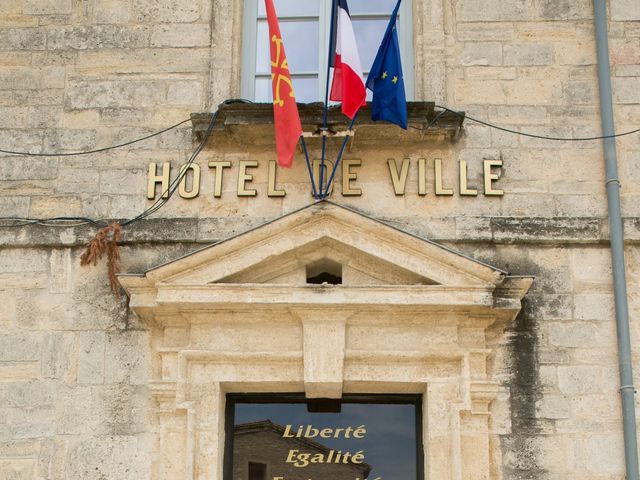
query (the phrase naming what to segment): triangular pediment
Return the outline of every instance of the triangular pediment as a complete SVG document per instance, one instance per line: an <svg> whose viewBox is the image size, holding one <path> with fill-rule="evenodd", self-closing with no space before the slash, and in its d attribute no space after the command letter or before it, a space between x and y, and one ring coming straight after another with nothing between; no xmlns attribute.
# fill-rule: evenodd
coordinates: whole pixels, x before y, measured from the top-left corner
<svg viewBox="0 0 640 480"><path fill-rule="evenodd" d="M490 286L506 273L471 259L435 243L416 237L354 211L328 202L321 202L229 239L225 240L182 258L148 271L145 276L155 283L187 285L268 283L287 284L306 284L306 277L302 274L308 266L323 260L339 264L351 279L348 284L355 286L362 284Z"/></svg>
<svg viewBox="0 0 640 480"><path fill-rule="evenodd" d="M263 225L148 271L142 275L120 275L120 281L131 297L131 306L139 313L145 309L155 309L157 305L171 305L178 311L200 308L248 308L252 305L277 306L324 305L341 306L395 305L399 308L429 308L450 310L454 305L461 311L490 308L499 303L503 309L520 309L520 301L532 279L513 279L504 272L430 241L413 235L360 213L325 200L284 216Z"/></svg>

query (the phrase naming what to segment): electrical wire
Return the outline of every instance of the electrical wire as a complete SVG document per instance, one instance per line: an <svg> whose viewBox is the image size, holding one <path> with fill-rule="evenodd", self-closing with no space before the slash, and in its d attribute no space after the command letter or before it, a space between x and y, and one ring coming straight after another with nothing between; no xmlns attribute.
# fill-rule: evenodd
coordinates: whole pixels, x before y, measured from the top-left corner
<svg viewBox="0 0 640 480"><path fill-rule="evenodd" d="M185 119L185 120L166 128L143 137L123 143L97 149L77 152L57 153L33 153L21 151L16 151L0 149L0 153L15 155L39 157L50 157L73 156L85 155L94 153L98 153L115 149L135 144L162 134L178 127L192 120L190 119Z"/></svg>
<svg viewBox="0 0 640 480"><path fill-rule="evenodd" d="M640 132L640 128L629 131L611 135L587 137L571 138L548 136L523 132L495 125L467 115L463 112L459 112L440 105L435 105L436 108L440 108L442 110L427 127L419 127L411 126L410 128L418 130L425 131L429 129L443 113L448 112L482 125L495 129L509 133L527 137L553 141L591 141L625 136L634 134Z"/></svg>
<svg viewBox="0 0 640 480"><path fill-rule="evenodd" d="M220 111L219 107L212 115L211 120L201 142L190 156L180 173L161 194L159 199L152 205L137 216L125 221L121 222L122 226L130 225L146 218L161 209L169 200L178 188L180 183L186 176L190 167L204 148L213 131L214 126ZM640 132L640 128L633 130L612 135L576 138L570 138L547 136L518 131L492 124L440 105L434 107L441 109L426 127L409 126L413 129L424 131L428 130L447 112L485 126L509 133L532 138L554 141L591 141L626 136ZM106 221L101 219L97 220L85 217L57 217L46 219L39 219L20 217L0 217L0 228L16 228L35 224L44 226L65 228L81 226L90 224L97 227L106 226ZM147 136L124 143L89 151L65 153L32 153L6 150L0 149L0 153L30 156L72 156L103 152L109 150L119 148L143 141L171 130L192 120L188 119ZM227 99L219 105L235 103L254 103L244 99ZM2 222L9 222L7 225Z"/></svg>
<svg viewBox="0 0 640 480"><path fill-rule="evenodd" d="M121 222L121 226L130 225L151 215L161 209L169 200L178 188L180 183L186 176L189 168L204 148L211 135L220 111L220 107L213 113L208 127L201 141L198 146L182 169L181 174L170 183L166 190L162 192L159 199L152 205L134 218ZM85 217L58 217L47 219L38 219L18 217L0 217L0 228L15 228L35 224L53 227L76 227L91 224L97 227L103 227L107 225L104 220L96 220ZM250 100L234 98L223 101L220 105L226 105L236 103L254 103ZM190 119L151 135L154 136L167 131L189 121ZM96 151L76 153L77 154L95 153ZM2 224L2 222L11 222L8 224ZM7 152L0 149L0 152ZM117 148L117 146L107 148ZM135 141L140 141L143 139L139 139Z"/></svg>
<svg viewBox="0 0 640 480"><path fill-rule="evenodd" d="M166 190L162 192L159 199L150 207L135 217L121 223L122 226L126 226L141 220L151 215L159 210L167 203L178 188L181 181L186 177L188 170L205 146L212 132L220 110L217 109L212 116L208 127L204 135L202 140L187 162L182 168L181 172L169 185Z"/></svg>
<svg viewBox="0 0 640 480"><path fill-rule="evenodd" d="M14 222L9 224L0 224L0 228L16 228L35 224L43 226L64 228L75 227L91 224L97 227L105 226L105 222L100 220L95 220L85 217L58 217L47 219L40 219L17 217L0 217L0 222Z"/></svg>

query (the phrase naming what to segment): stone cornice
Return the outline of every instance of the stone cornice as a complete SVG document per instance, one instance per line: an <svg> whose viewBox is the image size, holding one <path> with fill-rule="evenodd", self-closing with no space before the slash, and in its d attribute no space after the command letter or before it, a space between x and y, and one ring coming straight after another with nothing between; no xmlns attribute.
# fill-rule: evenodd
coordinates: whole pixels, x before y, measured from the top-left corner
<svg viewBox="0 0 640 480"><path fill-rule="evenodd" d="M604 217L514 217L461 216L455 217L430 219L428 223L435 226L415 225L415 217L384 218L383 220L395 226L439 242L549 245L556 246L578 244L608 244L608 219ZM198 245L212 244L237 232L237 223L246 222L245 227L256 226L270 219L256 217L248 220L244 218L221 217L217 218L165 218L144 220L124 229L121 244L128 245L192 243L196 249ZM34 224L15 228L0 228L0 248L29 248L34 247L47 248L84 247L97 230L90 226L68 227L48 227ZM624 218L625 242L629 244L640 244L640 217Z"/></svg>
<svg viewBox="0 0 640 480"><path fill-rule="evenodd" d="M370 104L360 109L358 121L354 128L357 145L382 145L400 141L404 144L428 140L456 140L465 118L464 112L436 112L434 102L421 102L407 102L408 122L412 129L402 130L391 124L371 120ZM215 135L212 142L217 143L223 142L242 145L249 143L274 144L273 127L273 105L269 103L236 102L220 106L214 130L225 135ZM323 124L323 103L298 104L303 131L315 136L319 134ZM349 123L347 118L342 114L339 107L329 107L327 123L330 137L339 132L347 130ZM191 113L194 136L200 141L209 127L212 117L211 112Z"/></svg>

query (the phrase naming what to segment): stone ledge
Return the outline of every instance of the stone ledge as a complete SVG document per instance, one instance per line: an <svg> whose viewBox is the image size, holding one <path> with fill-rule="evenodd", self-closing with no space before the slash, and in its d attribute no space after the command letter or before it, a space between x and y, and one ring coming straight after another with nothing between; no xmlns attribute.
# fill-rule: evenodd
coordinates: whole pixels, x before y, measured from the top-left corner
<svg viewBox="0 0 640 480"><path fill-rule="evenodd" d="M608 240L608 219L604 217L549 217L474 217L462 216L441 219L449 224L441 228L445 234L427 230L423 225L416 226L414 217L406 217L381 220L410 233L439 242L511 244L567 245L572 244L605 244ZM174 218L146 219L123 229L122 245L191 243L206 245L230 237L273 219L271 218L246 218L223 217L219 218ZM0 248L31 247L59 248L64 247L84 247L96 232L95 228L87 225L78 227L48 227L35 224L16 228L0 228ZM634 217L624 220L626 244L640 244L640 218ZM456 222L479 222L487 227L483 229L456 229Z"/></svg>
<svg viewBox="0 0 640 480"><path fill-rule="evenodd" d="M450 112L436 112L434 102L407 102L409 129L405 131L395 125L371 120L371 104L361 108L354 128L356 141L356 145L378 146L391 142L413 143L427 141L456 140L464 122L464 112L457 114ZM274 144L273 123L273 105L269 103L239 103L221 104L213 132L225 133L225 136L213 135L212 144L232 144L243 145L250 144L269 145ZM323 123L323 103L298 104L299 111L304 132L319 133ZM328 119L329 137L348 129L349 119L342 114L339 106L329 108ZM193 130L196 137L200 141L208 128L212 118L212 112L191 113Z"/></svg>

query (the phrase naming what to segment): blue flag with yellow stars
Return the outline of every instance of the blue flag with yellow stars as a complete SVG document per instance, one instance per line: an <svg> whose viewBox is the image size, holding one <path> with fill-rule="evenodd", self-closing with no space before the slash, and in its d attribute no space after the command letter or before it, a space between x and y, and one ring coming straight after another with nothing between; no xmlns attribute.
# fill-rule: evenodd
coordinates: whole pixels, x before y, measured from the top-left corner
<svg viewBox="0 0 640 480"><path fill-rule="evenodd" d="M384 120L396 124L405 129L407 128L407 110L398 37L396 27L396 19L401 0L398 0L393 12L369 74L366 85L373 93L372 104L372 120Z"/></svg>

